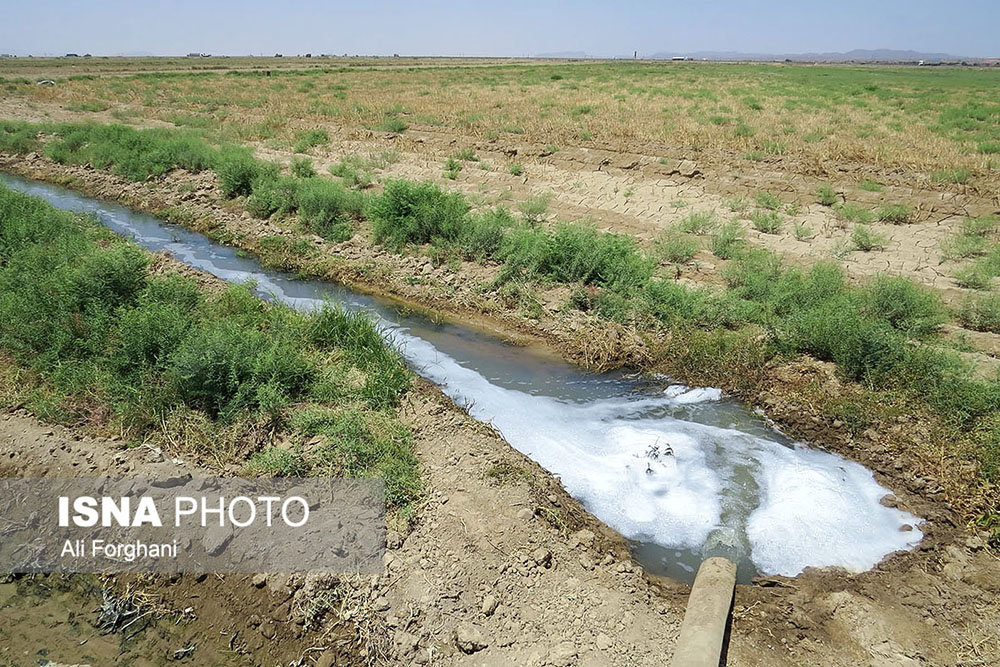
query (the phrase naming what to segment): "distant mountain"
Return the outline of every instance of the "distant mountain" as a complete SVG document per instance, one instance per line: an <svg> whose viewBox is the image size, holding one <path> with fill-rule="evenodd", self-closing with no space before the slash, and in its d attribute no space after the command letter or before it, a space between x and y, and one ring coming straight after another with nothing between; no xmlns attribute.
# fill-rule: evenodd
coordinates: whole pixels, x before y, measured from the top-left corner
<svg viewBox="0 0 1000 667"><path fill-rule="evenodd" d="M847 52L802 53L788 54L749 53L725 51L675 52L659 52L647 57L653 59L669 59L673 57L684 56L699 60L768 61L780 61L784 60L801 61L839 62L858 61L898 62L921 61L954 61L971 59L944 53L932 53L909 50L876 49L872 50L856 49Z"/></svg>

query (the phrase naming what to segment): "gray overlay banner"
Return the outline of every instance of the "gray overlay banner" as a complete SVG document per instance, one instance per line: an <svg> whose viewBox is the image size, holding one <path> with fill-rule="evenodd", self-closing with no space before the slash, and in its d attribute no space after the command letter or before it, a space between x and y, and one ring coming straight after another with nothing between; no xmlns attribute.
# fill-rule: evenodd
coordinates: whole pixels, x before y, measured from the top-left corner
<svg viewBox="0 0 1000 667"><path fill-rule="evenodd" d="M385 541L384 483L380 480L294 478L264 479L175 477L165 479L59 478L0 478L0 573L109 573L132 572L188 573L320 572L373 574L382 572Z"/></svg>

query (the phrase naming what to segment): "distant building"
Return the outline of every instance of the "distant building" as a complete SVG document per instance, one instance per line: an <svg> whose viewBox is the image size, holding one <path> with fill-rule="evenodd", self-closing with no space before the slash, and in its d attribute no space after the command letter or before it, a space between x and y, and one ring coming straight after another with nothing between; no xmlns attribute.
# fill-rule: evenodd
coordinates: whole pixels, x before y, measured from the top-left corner
<svg viewBox="0 0 1000 667"><path fill-rule="evenodd" d="M276 58L282 58L283 56L283 54L279 53L277 53L273 56Z"/></svg>
<svg viewBox="0 0 1000 667"><path fill-rule="evenodd" d="M64 56L68 58L71 57L80 57L79 54L73 53L68 53Z"/></svg>

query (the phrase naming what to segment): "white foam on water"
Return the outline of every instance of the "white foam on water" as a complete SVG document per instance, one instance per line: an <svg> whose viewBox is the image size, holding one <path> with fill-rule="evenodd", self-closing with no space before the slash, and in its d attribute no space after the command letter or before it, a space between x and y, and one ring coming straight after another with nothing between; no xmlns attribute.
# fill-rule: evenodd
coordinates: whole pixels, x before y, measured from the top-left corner
<svg viewBox="0 0 1000 667"><path fill-rule="evenodd" d="M699 387L691 388L684 385L676 384L667 387L664 391L664 395L672 399L679 404L690 404L719 401L722 397L722 393L721 389L708 387Z"/></svg>
<svg viewBox="0 0 1000 667"><path fill-rule="evenodd" d="M645 418L641 415L656 407L719 400L720 390L679 388L657 397L609 399L573 403L498 387L473 370L440 353L431 344L397 329L393 334L405 357L477 420L494 424L510 444L560 478L566 489L590 511L627 538L698 550L712 531L723 526L724 494L733 492L737 465L753 474L760 498L751 498L752 513L733 518L747 534L751 559L762 573L794 576L809 566L841 566L854 571L868 570L889 552L913 547L923 537L919 530L902 532L903 524L917 525L918 519L905 512L878 504L887 492L863 466L824 451L786 445L738 431L682 421L668 417Z"/></svg>
<svg viewBox="0 0 1000 667"><path fill-rule="evenodd" d="M760 504L747 521L747 533L753 547L751 559L762 572L794 576L807 567L840 566L853 571L863 571L872 568L889 552L913 548L923 536L919 530L903 531L904 523L913 526L920 520L908 513L882 506L878 501L889 491L875 482L873 474L861 465L825 452L800 447L795 449L782 448L773 452L774 462L762 469Z"/></svg>

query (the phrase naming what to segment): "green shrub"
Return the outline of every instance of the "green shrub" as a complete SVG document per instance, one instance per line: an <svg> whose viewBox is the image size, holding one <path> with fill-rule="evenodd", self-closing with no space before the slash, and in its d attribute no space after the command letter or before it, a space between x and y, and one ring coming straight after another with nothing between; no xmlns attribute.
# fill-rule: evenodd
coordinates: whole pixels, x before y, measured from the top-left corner
<svg viewBox="0 0 1000 667"><path fill-rule="evenodd" d="M296 142L293 147L294 153L303 153L314 147L327 144L330 140L328 132L324 129L311 129L296 133Z"/></svg>
<svg viewBox="0 0 1000 667"><path fill-rule="evenodd" d="M229 146L221 149L215 161L214 168L218 176L220 188L226 197L247 196L252 194L254 182L260 179L277 179L277 167L260 161L254 158L250 150L240 147Z"/></svg>
<svg viewBox="0 0 1000 667"><path fill-rule="evenodd" d="M299 178L309 178L317 175L313 165L311 159L304 157L294 157L290 164L291 171L293 175Z"/></svg>
<svg viewBox="0 0 1000 667"><path fill-rule="evenodd" d="M782 203L781 199L777 196L771 193L765 191L761 191L756 195L755 199L758 205L759 206L765 209L776 211L781 207Z"/></svg>
<svg viewBox="0 0 1000 667"><path fill-rule="evenodd" d="M524 168L521 163L513 162L508 168L508 172L512 175L517 176L521 176L524 172Z"/></svg>
<svg viewBox="0 0 1000 667"><path fill-rule="evenodd" d="M663 260L671 263L686 264L694 258L699 248L698 241L680 230L675 228L671 228L660 234L654 243L657 256Z"/></svg>
<svg viewBox="0 0 1000 667"><path fill-rule="evenodd" d="M315 177L301 180L297 186L296 201L300 219L309 229L323 237L336 242L347 241L353 234L352 220L361 217L365 204L364 196L360 193L349 190L338 184L322 178Z"/></svg>
<svg viewBox="0 0 1000 667"><path fill-rule="evenodd" d="M544 219L552 198L551 193L545 193L540 195L529 196L526 200L520 203L518 207L527 222L533 224L541 223Z"/></svg>
<svg viewBox="0 0 1000 667"><path fill-rule="evenodd" d="M322 433L343 436L308 458L301 453L268 448L250 458L248 469L258 474L344 474L385 478L391 508L408 510L422 488L409 434L390 413L372 412L396 409L411 377L398 351L387 345L370 317L329 307L309 314L259 300L247 286L232 286L208 297L191 278L151 276L146 254L99 225L94 219L59 211L41 201L0 188L0 322L0 346L9 359L32 372L23 374L25 405L43 417L81 424L98 414L100 428L110 427L138 443L156 437L182 442L195 453L225 462L235 434L253 432L270 439L288 418L295 424L313 423L315 410L340 414L337 428ZM312 401L324 402L325 407L302 407Z"/></svg>
<svg viewBox="0 0 1000 667"><path fill-rule="evenodd" d="M259 410L264 398L270 398L269 393L277 392L287 397L301 395L311 383L318 369L302 355L300 348L291 340L257 331L248 331L244 326L230 322L207 325L189 336L171 353L167 373L181 399L189 406L225 420L233 419L242 410Z"/></svg>
<svg viewBox="0 0 1000 667"><path fill-rule="evenodd" d="M876 219L881 222L885 222L893 224L904 224L911 221L911 211L906 205L900 204L887 204L879 207L875 213Z"/></svg>
<svg viewBox="0 0 1000 667"><path fill-rule="evenodd" d="M764 233L775 234L779 232L784 222L782 216L778 213L774 211L755 211L751 216L751 221L755 229Z"/></svg>
<svg viewBox="0 0 1000 667"><path fill-rule="evenodd" d="M432 183L415 183L404 180L391 180L386 183L383 193L373 198L368 210L376 242L398 249L410 243L424 244L438 238L448 241L456 241L466 223L469 206L460 194L446 193Z"/></svg>
<svg viewBox="0 0 1000 667"><path fill-rule="evenodd" d="M971 296L964 299L956 309L956 317L962 325L973 330L1000 333L1000 295L991 294L982 296Z"/></svg>
<svg viewBox="0 0 1000 667"><path fill-rule="evenodd" d="M861 292L861 310L863 314L881 319L887 322L894 328L910 336L922 337L937 331L947 318L945 309L938 295L906 278L880 275L868 281Z"/></svg>
<svg viewBox="0 0 1000 667"><path fill-rule="evenodd" d="M788 319L789 341L796 351L804 352L822 360L834 361L850 379L873 383L891 374L891 370L903 360L906 339L886 323L873 318L860 317L847 300L834 299L815 308L793 313Z"/></svg>
<svg viewBox="0 0 1000 667"><path fill-rule="evenodd" d="M469 216L458 237L457 244L466 259L482 260L491 259L498 256L502 247L507 232L517 226L516 219L504 208L495 208L487 211Z"/></svg>
<svg viewBox="0 0 1000 667"><path fill-rule="evenodd" d="M251 214L261 218L266 218L276 213L284 214L293 212L297 207L298 193L300 180L294 177L280 177L276 178L259 178L252 183L252 192L246 203L246 208Z"/></svg>
<svg viewBox="0 0 1000 667"><path fill-rule="evenodd" d="M884 236L875 231L868 224L857 223L852 230L851 239L855 249L864 252L884 249L885 245L885 241Z"/></svg>
<svg viewBox="0 0 1000 667"><path fill-rule="evenodd" d="M41 150L42 145L37 136L37 130L29 124L16 121L0 121L0 151L15 154L25 154Z"/></svg>
<svg viewBox="0 0 1000 667"><path fill-rule="evenodd" d="M118 124L55 125L55 137L45 145L45 153L56 162L71 164L87 164L97 169L109 170L130 180L139 181L161 176L174 168L183 168L194 172L206 169L214 162L214 150L196 134L158 128L141 130Z"/></svg>
<svg viewBox="0 0 1000 667"><path fill-rule="evenodd" d="M693 212L684 218L678 225L680 230L688 233L697 234L705 234L710 232L718 226L718 220L714 212L704 211Z"/></svg>
<svg viewBox="0 0 1000 667"><path fill-rule="evenodd" d="M836 191L830 185L824 185L817 191L817 202L824 206L833 206L838 200Z"/></svg>
<svg viewBox="0 0 1000 667"><path fill-rule="evenodd" d="M743 229L738 221L730 221L721 225L711 236L711 249L713 254L721 259L730 259L744 246Z"/></svg>

